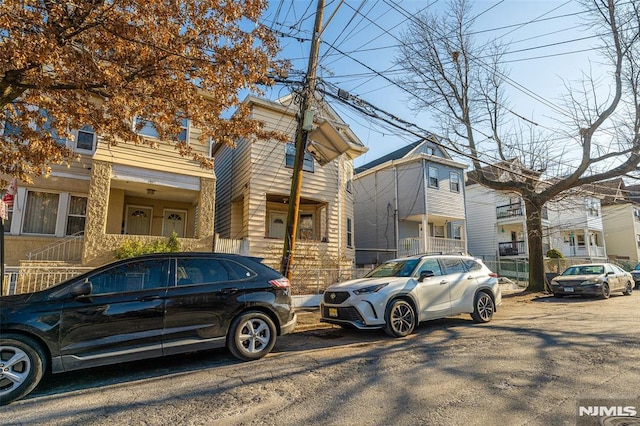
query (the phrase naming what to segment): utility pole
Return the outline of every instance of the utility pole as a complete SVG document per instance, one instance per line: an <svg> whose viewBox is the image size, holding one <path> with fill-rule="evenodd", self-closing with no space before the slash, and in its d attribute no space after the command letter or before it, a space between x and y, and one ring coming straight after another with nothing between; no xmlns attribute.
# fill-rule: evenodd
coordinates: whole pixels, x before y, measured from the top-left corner
<svg viewBox="0 0 640 426"><path fill-rule="evenodd" d="M288 208L287 223L285 233L281 270L282 275L286 277L291 281L294 250L298 225L300 198L302 183L302 171L309 132L313 125L313 116L310 107L315 94L316 73L324 8L326 0L318 0L308 66L302 94L297 127L295 145L295 153L293 173Z"/></svg>

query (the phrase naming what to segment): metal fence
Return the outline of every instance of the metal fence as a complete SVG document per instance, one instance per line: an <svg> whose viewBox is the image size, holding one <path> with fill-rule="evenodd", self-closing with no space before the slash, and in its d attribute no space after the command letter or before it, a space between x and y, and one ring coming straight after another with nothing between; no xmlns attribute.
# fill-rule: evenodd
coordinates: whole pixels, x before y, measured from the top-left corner
<svg viewBox="0 0 640 426"><path fill-rule="evenodd" d="M22 267L7 267L2 281L2 295L9 295L34 292L47 288L92 269L88 267L67 267L35 266L24 266Z"/></svg>

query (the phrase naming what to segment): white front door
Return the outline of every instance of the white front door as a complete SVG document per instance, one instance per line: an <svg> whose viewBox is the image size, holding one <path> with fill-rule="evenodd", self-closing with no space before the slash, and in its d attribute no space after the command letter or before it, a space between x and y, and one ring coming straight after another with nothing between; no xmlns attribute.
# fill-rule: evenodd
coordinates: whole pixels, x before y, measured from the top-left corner
<svg viewBox="0 0 640 426"><path fill-rule="evenodd" d="M277 212L270 212L269 217L269 229L268 236L271 238L284 238L285 234L287 218L287 213Z"/></svg>
<svg viewBox="0 0 640 426"><path fill-rule="evenodd" d="M170 237L174 231L178 238L184 238L185 234L187 212L183 210L164 210L163 219L163 236Z"/></svg>
<svg viewBox="0 0 640 426"><path fill-rule="evenodd" d="M136 235L150 235L151 230L152 208L148 207L134 206L127 206L127 215L125 223L125 234Z"/></svg>

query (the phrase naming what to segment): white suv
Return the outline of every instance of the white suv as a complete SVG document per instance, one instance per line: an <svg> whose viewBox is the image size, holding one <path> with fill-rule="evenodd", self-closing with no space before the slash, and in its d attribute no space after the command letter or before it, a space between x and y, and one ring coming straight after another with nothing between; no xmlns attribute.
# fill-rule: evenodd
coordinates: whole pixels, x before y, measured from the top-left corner
<svg viewBox="0 0 640 426"><path fill-rule="evenodd" d="M483 264L481 260L472 257L459 255L419 255L389 261L377 267L363 278L330 285L324 293L321 305L321 321L347 327L353 327L361 329L382 328L391 336L399 337L408 336L419 322L469 312L474 322L489 322L497 308L501 303L501 294L496 274Z"/></svg>

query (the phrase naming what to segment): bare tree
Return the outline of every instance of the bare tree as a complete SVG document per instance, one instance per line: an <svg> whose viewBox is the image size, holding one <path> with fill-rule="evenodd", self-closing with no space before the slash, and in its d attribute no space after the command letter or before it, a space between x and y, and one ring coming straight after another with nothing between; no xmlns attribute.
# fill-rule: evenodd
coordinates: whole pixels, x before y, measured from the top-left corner
<svg viewBox="0 0 640 426"><path fill-rule="evenodd" d="M414 17L403 34L403 41L395 62L407 71L398 81L413 94L412 104L415 109L429 112L440 122L443 140L472 159L476 181L488 188L520 194L525 203L530 261L528 291L544 291L544 268L542 246L542 207L549 201L574 188L623 175L636 169L640 160L640 16L638 2L611 0L582 0L590 18L588 24L601 38L600 51L611 71L607 81L598 81L587 73L578 88L566 83L567 93L564 104L570 116L553 137L563 136L563 143L549 144L550 137L525 136L508 119L511 113L504 90L508 73L502 63L505 46L495 43L490 46L480 46L472 35L471 3L467 0L452 0L445 17L428 11ZM610 84L611 94L600 100L598 89L603 83ZM526 167L516 170L506 167L514 159ZM574 164L568 165L570 152L574 152ZM496 167L484 167L494 163Z"/></svg>

